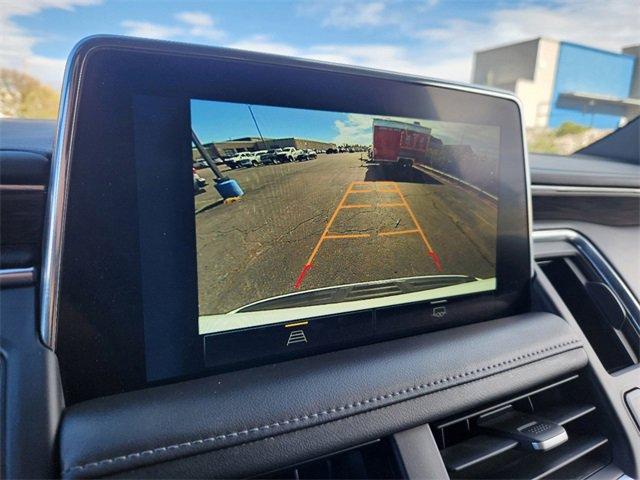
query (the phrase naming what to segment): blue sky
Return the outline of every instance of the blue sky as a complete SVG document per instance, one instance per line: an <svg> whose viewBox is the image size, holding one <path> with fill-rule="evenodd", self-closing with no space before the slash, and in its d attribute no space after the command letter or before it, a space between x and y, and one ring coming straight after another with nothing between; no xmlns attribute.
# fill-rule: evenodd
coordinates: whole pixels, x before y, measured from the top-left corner
<svg viewBox="0 0 640 480"><path fill-rule="evenodd" d="M621 47L639 41L640 15L637 0L511 0L376 0L372 1L332 0L298 1L276 0L172 0L0 0L0 29L3 47L0 52L0 66L23 70L54 86L59 86L66 57L74 44L84 36L101 33L122 34L204 44L219 45L380 68L460 81L470 81L473 51L502 44L543 36L619 51Z"/></svg>
<svg viewBox="0 0 640 480"><path fill-rule="evenodd" d="M267 138L280 138L295 137L332 142L340 133L335 121L347 122L347 114L341 113L276 107L257 105L252 105L252 109L263 136ZM203 142L228 140L245 136L259 136L247 105L243 104L194 100L191 104L192 127Z"/></svg>

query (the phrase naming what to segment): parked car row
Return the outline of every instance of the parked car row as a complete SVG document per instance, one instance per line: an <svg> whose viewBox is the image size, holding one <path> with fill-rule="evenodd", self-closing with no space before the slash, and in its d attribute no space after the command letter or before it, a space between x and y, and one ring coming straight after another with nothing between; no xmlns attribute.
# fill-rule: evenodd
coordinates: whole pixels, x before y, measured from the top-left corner
<svg viewBox="0 0 640 480"><path fill-rule="evenodd" d="M347 153L366 152L368 149L368 147L361 146L357 146L349 147L344 146L340 147L336 147L327 149L326 152L328 154Z"/></svg>
<svg viewBox="0 0 640 480"><path fill-rule="evenodd" d="M204 168L208 168L208 164L207 163L203 158L201 158L193 160L193 166L196 170ZM225 164L224 160L220 158L214 158L213 160L215 164L219 166Z"/></svg>
<svg viewBox="0 0 640 480"><path fill-rule="evenodd" d="M297 149L293 147L284 147L275 149L263 150L252 152L240 152L230 157L224 159L218 158L213 159L216 165L225 165L232 169L247 168L255 167L263 165L270 165L310 160L317 158L318 151L310 149ZM208 166L205 160L201 158L193 161L193 169L207 168ZM322 149L319 153L326 153Z"/></svg>
<svg viewBox="0 0 640 480"><path fill-rule="evenodd" d="M274 149L264 150L253 152L241 152L224 160L224 163L233 169L255 167L263 165L272 165L276 164L310 160L317 158L317 152L310 149L297 149L293 147L285 147Z"/></svg>

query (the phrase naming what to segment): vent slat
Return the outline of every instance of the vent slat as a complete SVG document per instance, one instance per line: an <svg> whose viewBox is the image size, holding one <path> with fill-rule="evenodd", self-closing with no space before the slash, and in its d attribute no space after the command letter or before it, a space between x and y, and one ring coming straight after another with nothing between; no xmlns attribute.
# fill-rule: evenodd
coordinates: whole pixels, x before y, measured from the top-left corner
<svg viewBox="0 0 640 480"><path fill-rule="evenodd" d="M590 413L595 410L595 406L587 404L583 404L579 405L560 405L552 407L536 412L537 415L560 425L565 425L581 417Z"/></svg>
<svg viewBox="0 0 640 480"><path fill-rule="evenodd" d="M604 437L597 435L581 436L575 435L565 444L555 449L545 453L535 452L527 454L512 462L505 468L492 472L491 478L529 479L536 480L544 478L551 475L555 472L577 460L585 456L591 452L607 443L608 440Z"/></svg>
<svg viewBox="0 0 640 480"><path fill-rule="evenodd" d="M478 435L470 439L440 451L447 470L458 472L505 452L517 446L518 441L485 435Z"/></svg>

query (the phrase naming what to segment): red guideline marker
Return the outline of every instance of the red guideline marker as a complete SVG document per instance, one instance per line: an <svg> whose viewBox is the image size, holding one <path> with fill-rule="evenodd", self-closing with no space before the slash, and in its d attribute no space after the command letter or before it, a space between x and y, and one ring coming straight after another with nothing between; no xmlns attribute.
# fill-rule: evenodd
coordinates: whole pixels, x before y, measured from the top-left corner
<svg viewBox="0 0 640 480"><path fill-rule="evenodd" d="M310 269L312 265L310 262L309 264L305 264L303 268L294 285L294 289L299 289L304 278L309 269Z"/></svg>
<svg viewBox="0 0 640 480"><path fill-rule="evenodd" d="M429 255L432 259L438 271L442 271L442 266L441 261L439 257L435 252L436 251L432 251L428 253L430 254Z"/></svg>

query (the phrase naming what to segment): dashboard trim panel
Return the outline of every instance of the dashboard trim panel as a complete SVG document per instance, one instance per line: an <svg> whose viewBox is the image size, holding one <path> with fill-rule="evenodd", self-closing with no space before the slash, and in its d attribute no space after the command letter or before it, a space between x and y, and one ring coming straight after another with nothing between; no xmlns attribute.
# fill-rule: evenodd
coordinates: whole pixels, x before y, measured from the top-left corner
<svg viewBox="0 0 640 480"><path fill-rule="evenodd" d="M575 230L567 229L558 229L554 230L537 230L533 232L533 238L534 242L543 242L566 241L573 245L587 260L607 284L616 294L627 309L630 315L630 319L633 323L637 331L640 331L640 304L636 298L617 272L595 246L584 236Z"/></svg>
<svg viewBox="0 0 640 480"><path fill-rule="evenodd" d="M24 268L4 269L0 270L0 288L12 288L33 285L35 281L35 272L34 268L30 267L28 268Z"/></svg>
<svg viewBox="0 0 640 480"><path fill-rule="evenodd" d="M556 185L537 184L530 186L534 196L596 196L619 197L640 197L640 189L621 187L606 187L584 186Z"/></svg>

